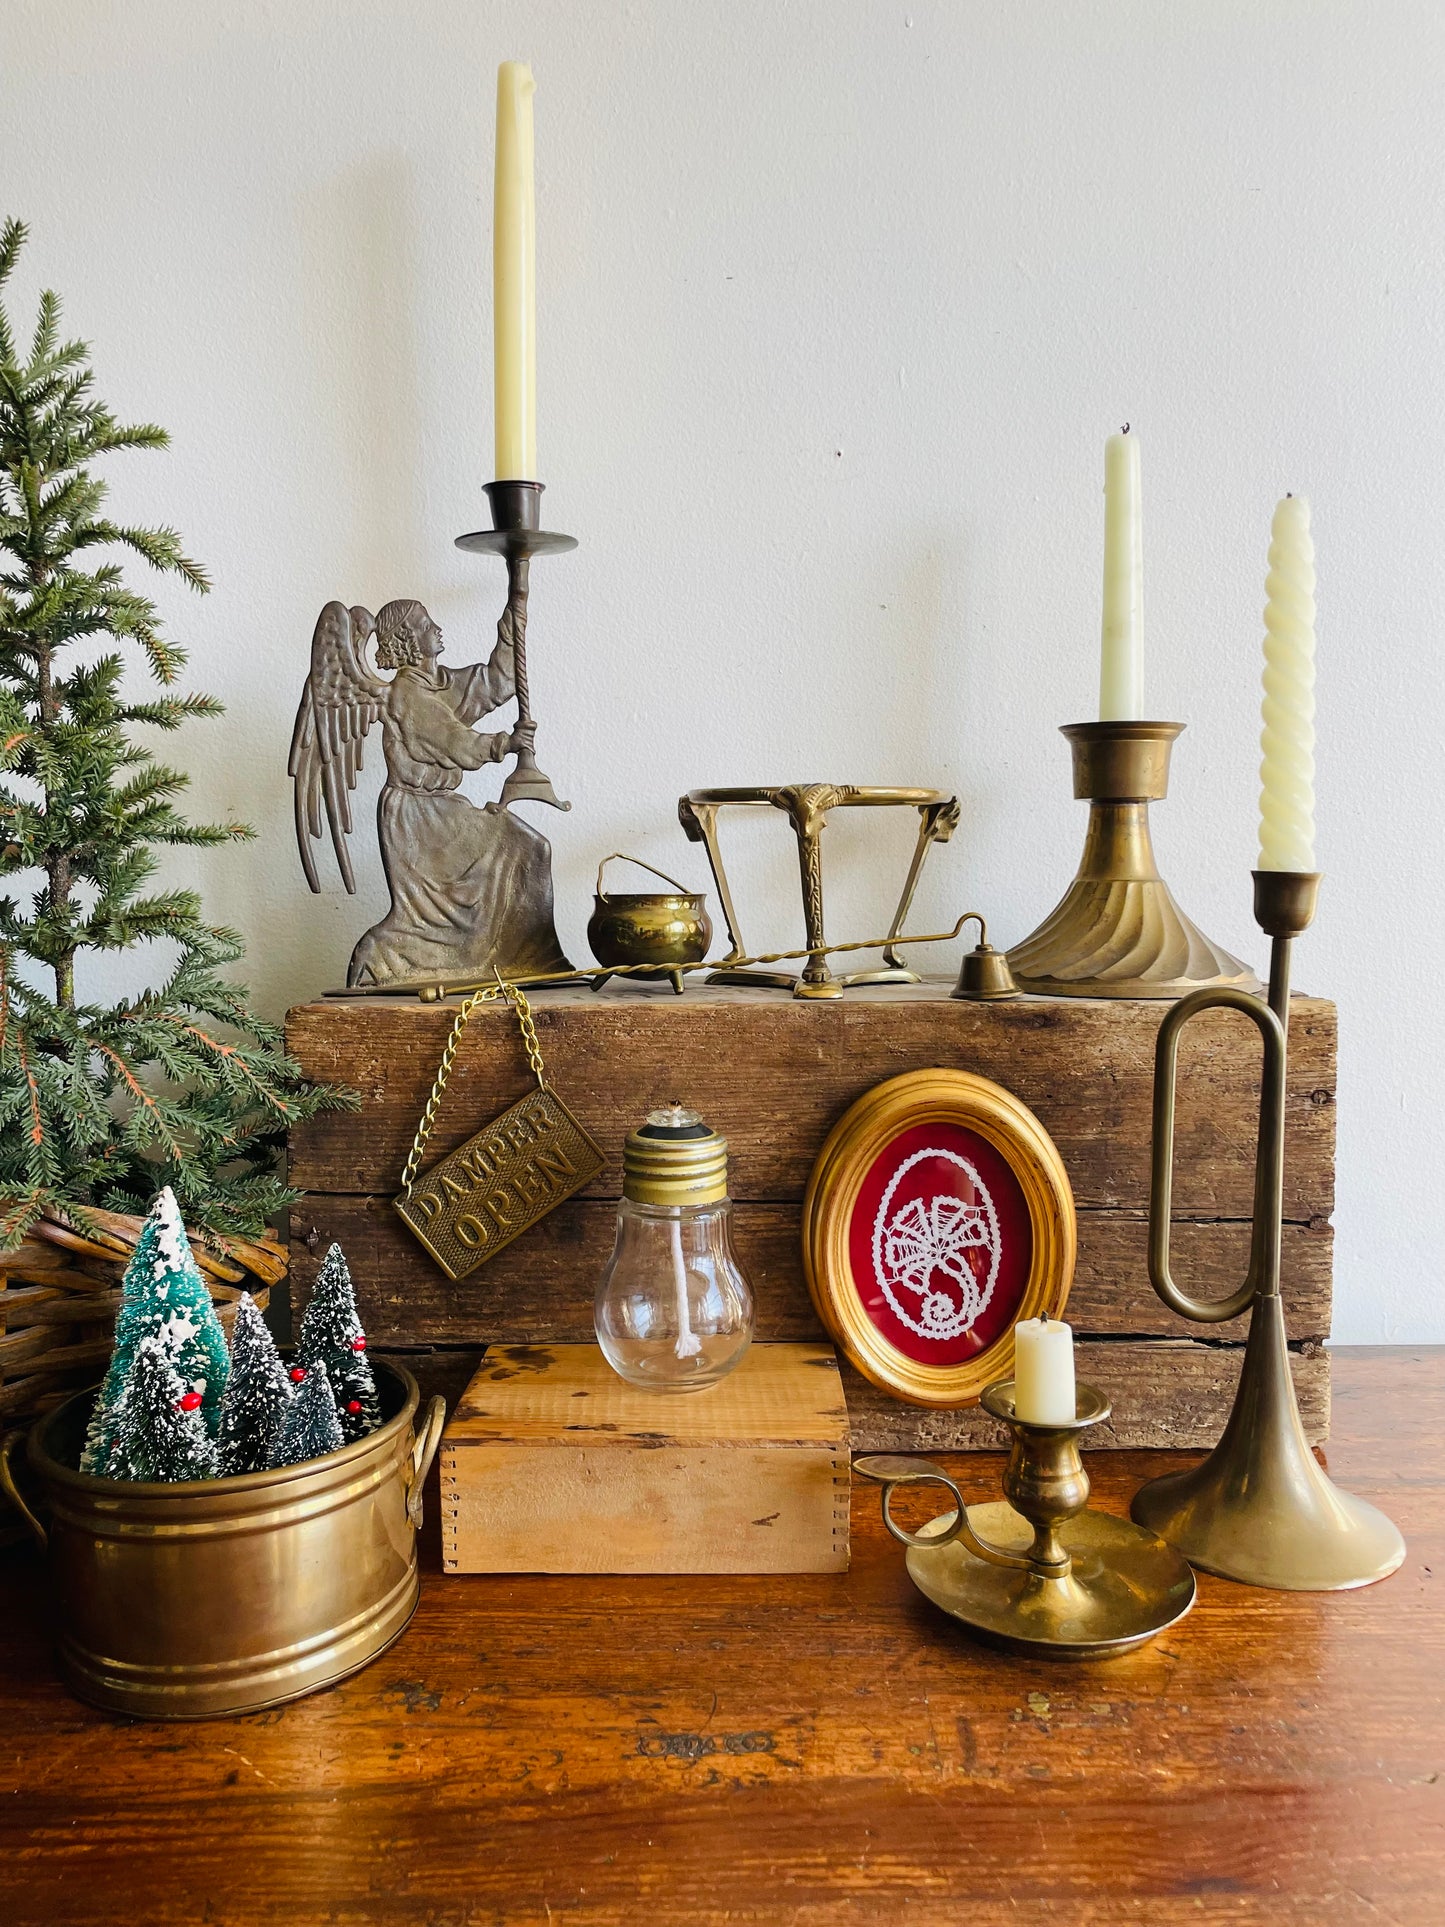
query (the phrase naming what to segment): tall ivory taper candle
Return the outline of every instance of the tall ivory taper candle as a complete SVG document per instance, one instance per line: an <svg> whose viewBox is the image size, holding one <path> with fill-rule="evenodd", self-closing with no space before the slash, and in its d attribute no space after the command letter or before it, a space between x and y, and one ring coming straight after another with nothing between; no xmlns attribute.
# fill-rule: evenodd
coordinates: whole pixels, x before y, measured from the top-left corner
<svg viewBox="0 0 1445 1927"><path fill-rule="evenodd" d="M495 477L499 480L536 480L536 399L535 220L533 119L534 78L527 64L508 60L498 70L493 234L495 417Z"/></svg>
<svg viewBox="0 0 1445 1927"><path fill-rule="evenodd" d="M1260 870L1307 872L1315 870L1314 831L1314 790L1315 570L1308 501L1289 495L1277 506L1272 525L1266 602L1261 747Z"/></svg>
<svg viewBox="0 0 1445 1927"><path fill-rule="evenodd" d="M1141 474L1139 442L1126 428L1106 442L1105 481L1105 555L1103 593L1099 719L1103 721L1138 720L1143 717Z"/></svg>

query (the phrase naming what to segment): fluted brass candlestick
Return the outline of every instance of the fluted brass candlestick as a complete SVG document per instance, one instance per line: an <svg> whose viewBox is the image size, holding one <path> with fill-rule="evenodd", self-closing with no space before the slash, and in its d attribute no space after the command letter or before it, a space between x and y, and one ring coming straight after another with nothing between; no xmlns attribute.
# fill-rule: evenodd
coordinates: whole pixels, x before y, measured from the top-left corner
<svg viewBox="0 0 1445 1927"><path fill-rule="evenodd" d="M1289 983L1292 941L1313 919L1320 878L1314 873L1257 870L1254 874L1256 919L1273 941L1268 1001L1231 988L1197 992L1165 1016L1156 1047L1149 1259L1150 1278L1163 1303L1188 1320L1215 1324L1251 1310L1250 1328L1235 1405L1219 1443L1200 1466L1152 1481L1141 1489L1131 1505L1132 1518L1174 1545L1198 1568L1248 1583L1285 1590L1333 1590L1363 1586L1394 1572L1404 1558L1404 1540L1384 1513L1336 1487L1316 1461L1302 1430L1289 1362L1280 1288L1280 1266ZM1213 1008L1238 1009L1259 1027L1264 1051L1251 1250L1247 1277L1234 1295L1218 1300L1198 1300L1176 1286L1169 1268L1175 1088L1179 1037L1194 1015Z"/></svg>
<svg viewBox="0 0 1445 1927"><path fill-rule="evenodd" d="M1113 721L1062 726L1072 748L1074 795L1091 803L1085 847L1076 878L1055 910L1029 937L1009 952L1009 964L1021 991L1053 996L1176 998L1201 987L1227 985L1253 991L1260 987L1247 966L1207 938L1179 909L1155 862L1147 806L1166 795L1171 747L1185 725L1173 722Z"/></svg>
<svg viewBox="0 0 1445 1927"><path fill-rule="evenodd" d="M985 1410L1009 1427L1013 1442L1002 1485L1008 1502L969 1507L949 1473L927 1460L895 1455L859 1457L853 1471L882 1485L883 1518L891 1534L908 1548L908 1574L923 1594L986 1641L1029 1656L1101 1659L1130 1651L1184 1617L1195 1600L1195 1580L1185 1560L1152 1532L1086 1506L1091 1486L1078 1445L1082 1432L1110 1416L1110 1403L1094 1386L1078 1385L1074 1420L1044 1424L1019 1418L1012 1380L989 1385L980 1396ZM952 1494L955 1508L914 1533L900 1526L891 1514L891 1495L898 1485L939 1483Z"/></svg>

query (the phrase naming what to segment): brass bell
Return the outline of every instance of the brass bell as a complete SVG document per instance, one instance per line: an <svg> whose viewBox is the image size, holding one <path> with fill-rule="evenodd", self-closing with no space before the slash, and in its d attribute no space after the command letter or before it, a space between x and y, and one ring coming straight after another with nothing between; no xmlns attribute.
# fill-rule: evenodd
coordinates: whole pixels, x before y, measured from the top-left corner
<svg viewBox="0 0 1445 1927"><path fill-rule="evenodd" d="M1011 971L1007 955L987 942L981 925L980 941L974 949L965 953L957 985L951 994L954 999L969 1001L999 1001L1017 997L1020 993Z"/></svg>

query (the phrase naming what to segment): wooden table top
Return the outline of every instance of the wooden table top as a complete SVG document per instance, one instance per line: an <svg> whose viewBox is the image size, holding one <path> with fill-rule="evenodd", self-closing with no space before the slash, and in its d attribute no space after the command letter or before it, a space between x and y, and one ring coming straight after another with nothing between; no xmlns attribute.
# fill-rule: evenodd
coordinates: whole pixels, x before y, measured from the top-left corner
<svg viewBox="0 0 1445 1927"><path fill-rule="evenodd" d="M407 1634L370 1669L334 1690L265 1714L189 1727L132 1724L74 1703L52 1674L37 1560L27 1551L0 1558L0 1918L10 1927L192 1923L562 1924L979 1922L1304 1927L1445 1921L1445 1351L1339 1352L1331 1472L1393 1515L1410 1542L1405 1567L1380 1587L1334 1596L1270 1594L1203 1577L1193 1615L1151 1648L1105 1664L1027 1663L977 1647L913 1592L869 1486L854 1490L854 1564L848 1576L771 1579L443 1578L429 1529L421 1606ZM1141 1479L1175 1462L1159 1453L1091 1453L1097 1503L1121 1512ZM955 1459L970 1493L996 1490L999 1459Z"/></svg>

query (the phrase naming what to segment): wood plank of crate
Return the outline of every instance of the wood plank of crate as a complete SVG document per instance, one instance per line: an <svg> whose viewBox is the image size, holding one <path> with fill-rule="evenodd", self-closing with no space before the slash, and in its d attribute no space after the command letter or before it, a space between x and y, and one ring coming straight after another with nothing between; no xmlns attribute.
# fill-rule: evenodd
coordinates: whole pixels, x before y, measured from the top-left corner
<svg viewBox="0 0 1445 1927"><path fill-rule="evenodd" d="M696 986L682 999L641 988L536 994L537 1030L555 1086L609 1155L588 1196L618 1196L622 1139L650 1108L687 1082L686 1096L729 1136L733 1196L769 1200L800 1198L826 1132L851 1101L892 1074L934 1066L957 1066L996 1080L1033 1108L1059 1145L1080 1209L1146 1209L1155 1037L1167 1002L1030 999L984 1006L952 1001L941 983L863 988L834 1003L805 1003L775 993ZM287 1045L310 1075L350 1084L363 1094L361 1114L326 1113L292 1134L292 1181L311 1192L394 1193L456 1007L396 999L335 1000L297 1007L287 1016ZM1252 1027L1236 1013L1216 1011L1190 1025L1181 1049L1174 1209L1180 1217L1246 1218L1252 1205L1252 1158L1258 1115L1258 1046ZM1291 1005L1285 1217L1295 1223L1330 1215L1333 1200L1335 1013L1329 1002L1298 996ZM511 1013L489 1005L475 1012L432 1138L431 1155L439 1159L527 1089L529 1079Z"/></svg>
<svg viewBox="0 0 1445 1927"><path fill-rule="evenodd" d="M444 1275L397 1216L389 1199L313 1194L292 1211L293 1283L304 1303L321 1259L334 1240L347 1252L369 1336L377 1344L573 1342L591 1337L595 1281L611 1245L616 1209L611 1202L570 1199L469 1277L454 1282ZM1147 1224L1140 1218L1095 1212L1079 1214L1079 1259L1067 1314L1078 1329L1100 1335L1198 1337L1199 1329L1166 1310L1151 1288L1145 1267ZM755 1291L760 1338L797 1341L822 1335L803 1279L799 1205L738 1202L733 1207L733 1232L740 1261ZM1290 1339L1323 1340L1330 1328L1332 1230L1319 1223L1284 1228L1282 1274ZM1175 1274L1208 1297L1231 1291L1245 1270L1250 1230L1244 1223L1184 1222L1176 1229L1173 1250ZM1243 1340L1246 1319L1210 1328L1214 1339Z"/></svg>
<svg viewBox="0 0 1445 1927"><path fill-rule="evenodd" d="M1076 1346L1078 1376L1105 1389L1113 1402L1112 1418L1090 1434L1090 1448L1203 1449L1215 1444L1234 1398L1242 1350L1188 1340L1136 1340L1123 1343L1082 1338ZM932 1411L899 1402L871 1387L846 1363L842 1368L854 1452L1000 1449L1008 1442L977 1405L954 1411ZM378 1352L409 1370L417 1378L424 1399L439 1393L454 1410L482 1359L482 1347L440 1347ZM1290 1360L1304 1428L1311 1443L1322 1443L1329 1435L1332 1396L1329 1353L1314 1343L1291 1350Z"/></svg>

